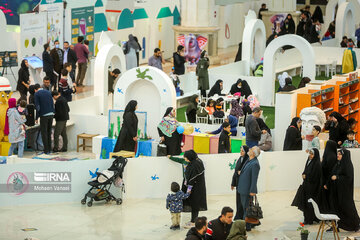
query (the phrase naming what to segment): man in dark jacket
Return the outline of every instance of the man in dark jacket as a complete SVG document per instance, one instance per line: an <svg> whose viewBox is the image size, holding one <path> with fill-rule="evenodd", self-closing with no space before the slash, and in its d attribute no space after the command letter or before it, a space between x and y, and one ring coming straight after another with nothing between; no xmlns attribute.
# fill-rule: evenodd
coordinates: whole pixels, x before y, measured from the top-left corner
<svg viewBox="0 0 360 240"><path fill-rule="evenodd" d="M55 116L56 122L54 134L54 152L66 152L67 150L67 143L66 124L67 120L69 120L69 115L70 109L66 100L59 92L53 90L52 95L52 96L55 101ZM59 137L61 134L63 141L63 146L61 150L58 149L59 145Z"/></svg>
<svg viewBox="0 0 360 240"><path fill-rule="evenodd" d="M252 114L247 117L245 122L246 134L246 145L250 148L258 145L258 141L260 140L262 132L256 120L257 117L258 119L261 115L262 110L258 107L256 107L255 109L254 107ZM264 130L263 130L263 131L267 132Z"/></svg>
<svg viewBox="0 0 360 240"><path fill-rule="evenodd" d="M36 118L37 120L40 116L40 129L43 142L44 146L44 152L45 154L49 154L51 149L51 136L52 124L54 113L54 105L52 97L50 91L49 91L42 89L35 89L35 93L34 97L36 109Z"/></svg>
<svg viewBox="0 0 360 240"><path fill-rule="evenodd" d="M64 52L63 65L65 65L67 63L71 64L72 68L70 74L71 80L72 78L74 82L75 80L75 74L77 58L75 51L71 49L69 43L66 41L65 41L63 46L64 48Z"/></svg>
<svg viewBox="0 0 360 240"><path fill-rule="evenodd" d="M195 227L192 227L188 232L186 235L186 239L184 240L204 240L204 234L206 233L207 229L207 218L205 217L197 217L195 220Z"/></svg>
<svg viewBox="0 0 360 240"><path fill-rule="evenodd" d="M54 87L56 80L54 73L54 64L52 59L50 55L50 46L48 43L44 45L44 52L42 53L43 67L43 72L45 72L46 76L50 78L51 83Z"/></svg>
<svg viewBox="0 0 360 240"><path fill-rule="evenodd" d="M222 125L223 130L222 131L219 138L218 151L218 153L229 153L231 152L230 147L230 143L231 127L229 122L224 122Z"/></svg>
<svg viewBox="0 0 360 240"><path fill-rule="evenodd" d="M185 72L185 65L184 65L186 61L185 62L184 51L184 46L179 45L177 48L177 52L173 53L173 57L175 72L175 74L179 75L183 75Z"/></svg>
<svg viewBox="0 0 360 240"><path fill-rule="evenodd" d="M257 184L260 167L259 162L257 158L260 154L260 149L256 146L249 149L248 153L249 159L245 163L241 169L239 178L237 190L240 196L241 204L244 210L244 214L243 219L245 219L249 205L250 198L256 196L257 192ZM246 222L246 231L251 231L251 228L256 226Z"/></svg>
<svg viewBox="0 0 360 240"><path fill-rule="evenodd" d="M205 240L220 240L227 239L228 234L229 235L232 224L233 216L233 209L229 207L224 207L221 212L221 216L209 222L208 225L207 231L205 236Z"/></svg>
<svg viewBox="0 0 360 240"><path fill-rule="evenodd" d="M50 55L53 61L54 65L54 70L58 75L56 78L56 84L60 79L61 71L63 68L64 53L62 49L60 48L58 39L54 42L55 46L52 50L51 49ZM55 84L54 89L56 89L56 85Z"/></svg>

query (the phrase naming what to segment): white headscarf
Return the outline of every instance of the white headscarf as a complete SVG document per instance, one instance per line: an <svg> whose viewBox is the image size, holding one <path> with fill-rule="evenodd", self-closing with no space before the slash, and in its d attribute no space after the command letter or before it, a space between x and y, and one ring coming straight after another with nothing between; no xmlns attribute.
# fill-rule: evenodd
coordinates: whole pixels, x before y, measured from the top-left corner
<svg viewBox="0 0 360 240"><path fill-rule="evenodd" d="M281 88L285 88L284 87L286 84L285 79L287 78L291 78L292 80L292 77L286 72L282 73L284 74L278 76L279 83Z"/></svg>

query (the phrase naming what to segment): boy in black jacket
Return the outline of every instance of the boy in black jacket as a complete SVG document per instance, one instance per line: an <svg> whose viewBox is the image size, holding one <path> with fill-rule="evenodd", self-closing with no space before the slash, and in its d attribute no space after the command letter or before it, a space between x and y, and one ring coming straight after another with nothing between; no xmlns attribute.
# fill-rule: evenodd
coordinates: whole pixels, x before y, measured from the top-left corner
<svg viewBox="0 0 360 240"><path fill-rule="evenodd" d="M54 134L54 152L66 152L67 150L67 144L66 123L68 119L69 121L69 114L70 110L66 99L60 95L60 93L56 91L53 91L52 94L53 98L56 102L55 103L55 114L56 124ZM63 141L63 146L61 150L58 149L59 145L59 137L61 134Z"/></svg>
<svg viewBox="0 0 360 240"><path fill-rule="evenodd" d="M218 149L218 153L230 153L230 143L231 127L229 122L224 122L222 125L223 129L220 136L219 141Z"/></svg>

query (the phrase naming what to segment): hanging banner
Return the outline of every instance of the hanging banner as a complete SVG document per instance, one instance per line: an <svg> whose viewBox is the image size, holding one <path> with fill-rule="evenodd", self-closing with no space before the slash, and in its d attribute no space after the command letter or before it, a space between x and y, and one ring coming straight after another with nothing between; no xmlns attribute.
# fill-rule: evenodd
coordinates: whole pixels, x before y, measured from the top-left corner
<svg viewBox="0 0 360 240"><path fill-rule="evenodd" d="M43 46L47 41L47 13L30 13L26 14L21 14L20 17L20 43L21 41L20 48L21 53L20 58L28 56L36 56L41 57L43 50Z"/></svg>
<svg viewBox="0 0 360 240"><path fill-rule="evenodd" d="M84 7L82 8L76 8L72 9L71 13L72 25L72 41L71 41L73 45L77 44L77 40L78 36L84 36L84 39L89 41L89 47L90 55L93 56L94 50L94 7Z"/></svg>
<svg viewBox="0 0 360 240"><path fill-rule="evenodd" d="M50 47L53 48L54 46L54 42L55 40L59 40L61 47L63 44L63 30L64 32L63 25L64 13L63 4L62 0L42 0L40 7L40 11L43 12L47 12L47 40L50 44Z"/></svg>

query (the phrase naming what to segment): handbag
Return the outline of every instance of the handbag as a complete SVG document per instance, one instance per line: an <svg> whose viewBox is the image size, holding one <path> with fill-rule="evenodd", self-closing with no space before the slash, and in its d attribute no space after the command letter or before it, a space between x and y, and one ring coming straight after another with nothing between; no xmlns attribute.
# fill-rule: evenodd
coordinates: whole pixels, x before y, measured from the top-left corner
<svg viewBox="0 0 360 240"><path fill-rule="evenodd" d="M246 210L246 217L249 218L253 218L258 220L263 218L263 213L261 208L257 200L256 194L255 196L255 204L253 201L252 197L249 198L251 198L249 202L249 206Z"/></svg>
<svg viewBox="0 0 360 240"><path fill-rule="evenodd" d="M167 147L164 143L160 142L157 147L157 156L167 156Z"/></svg>

